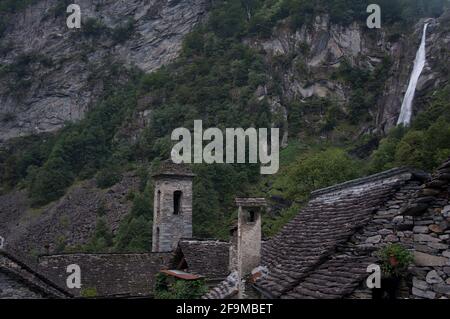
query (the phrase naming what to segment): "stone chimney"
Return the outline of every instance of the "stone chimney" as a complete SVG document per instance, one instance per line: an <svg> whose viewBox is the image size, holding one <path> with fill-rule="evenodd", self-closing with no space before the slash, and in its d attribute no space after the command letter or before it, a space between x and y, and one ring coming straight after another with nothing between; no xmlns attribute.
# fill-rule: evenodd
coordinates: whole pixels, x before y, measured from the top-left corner
<svg viewBox="0 0 450 319"><path fill-rule="evenodd" d="M261 255L261 214L264 207L266 207L266 202L264 198L236 198L235 202L238 208L238 217L237 224L232 230L232 236L230 248L230 271L237 271L239 278L243 279L250 275L253 269L254 269L260 265Z"/></svg>

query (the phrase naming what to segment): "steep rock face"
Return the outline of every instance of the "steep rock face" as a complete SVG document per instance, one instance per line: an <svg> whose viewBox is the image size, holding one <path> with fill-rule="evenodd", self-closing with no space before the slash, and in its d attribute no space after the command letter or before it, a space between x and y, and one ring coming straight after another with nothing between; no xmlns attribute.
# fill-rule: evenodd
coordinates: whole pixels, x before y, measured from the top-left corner
<svg viewBox="0 0 450 319"><path fill-rule="evenodd" d="M311 97L329 98L344 104L349 99L352 89L334 78L333 74L344 60L357 67L365 69L375 69L387 55L392 63L386 84L379 96L377 103L369 111L374 121L364 130L385 133L396 124L405 91L407 87L415 56L421 38L424 22L430 23L427 42L427 65L420 79L417 97L423 96L435 89L445 81L446 71L442 67L448 59L450 33L448 29L449 12L438 19L421 19L414 27L414 31L411 35L397 34L387 27L379 30L370 30L364 25L355 22L347 27L331 24L328 16L317 16L312 26L304 26L295 32L286 27L278 27L267 40L247 39L246 42L251 46L266 53L268 61L284 60L288 62L281 79L282 91L278 97L267 93L268 89L258 91L258 97L268 96L272 105L278 109L283 108L292 101L303 101ZM421 107L419 99L416 103L419 109Z"/></svg>
<svg viewBox="0 0 450 319"><path fill-rule="evenodd" d="M112 32L131 16L134 20L134 29L129 38L119 44L108 34L93 36L80 31L68 31L65 22L65 14L55 16L50 9L56 6L57 0L42 0L16 16L17 23L10 26L5 37L0 40L0 63L4 65L17 63L18 59L27 69L20 74L7 74L0 77L0 141L17 136L56 130L62 127L66 121L75 121L82 118L88 108L102 92L104 78L111 73L109 67L115 63L122 63L149 72L176 58L184 35L206 15L207 0L155 1L143 0L125 1L79 1L84 21L93 16ZM331 24L327 16L318 16L312 26L294 32L283 26L276 28L269 39L245 39L249 45L265 52L268 62L278 59L287 61L287 66L281 68L281 93L262 85L254 95L259 99L269 98L272 112L279 114L285 125L282 145L287 145L287 104L293 100L303 101L315 95L346 103L352 90L331 75L345 59L354 65L366 68L375 68L387 54L393 60L389 78L378 102L370 111L376 121L366 130L386 131L396 123L425 20L419 21L410 35L392 36L387 29L371 30L357 23L344 27ZM92 180L72 187L62 199L40 210L29 209L25 191L15 191L0 197L0 236L7 238L7 245L12 245L24 251L54 251L59 240L70 246L86 243L94 231L99 205L103 202L107 203L106 215L109 226L115 231L119 222L130 210L131 203L126 201L126 192L136 187L136 180L126 179L105 193L96 188ZM430 22L427 44L427 64L419 82L416 104L420 106L421 98L444 82L450 47L449 14ZM140 130L147 125L152 110L142 110L133 123L128 123L121 134L130 133L129 140L137 140ZM18 87L19 80L30 81L25 89ZM118 83L127 79L122 73L114 80ZM139 103L146 104L144 95ZM5 52L5 46L13 48ZM269 75L276 73L269 69Z"/></svg>
<svg viewBox="0 0 450 319"><path fill-rule="evenodd" d="M66 121L75 121L81 119L90 106L102 92L104 76L110 74L114 64L123 64L127 66L135 66L144 71L149 72L173 60L178 54L183 36L189 32L205 15L208 0L143 0L123 1L77 0L81 8L82 22L81 30L70 30L66 25L66 6L58 5L59 0L41 0L14 16L5 36L1 39L0 66L11 66L12 72L0 72L0 142L14 137L57 130L63 126ZM117 38L118 31L126 27L125 21L132 26L132 31L122 39ZM122 75L116 75L115 82L119 83L124 79Z"/></svg>
<svg viewBox="0 0 450 319"><path fill-rule="evenodd" d="M393 44L390 50L390 54L396 58L391 71L392 76L387 81L383 95L378 104L377 126L385 132L396 124L403 98L408 86L417 50L419 46L423 30L424 23L429 23L427 34L426 49L426 53L427 59L425 67L420 77L416 91L416 95L413 107L414 115L423 108L422 97L436 89L443 86L448 80L448 70L445 66L449 58L450 46L450 31L448 27L450 20L450 12L446 12L444 15L437 19L422 19L415 26L412 34L401 39Z"/></svg>

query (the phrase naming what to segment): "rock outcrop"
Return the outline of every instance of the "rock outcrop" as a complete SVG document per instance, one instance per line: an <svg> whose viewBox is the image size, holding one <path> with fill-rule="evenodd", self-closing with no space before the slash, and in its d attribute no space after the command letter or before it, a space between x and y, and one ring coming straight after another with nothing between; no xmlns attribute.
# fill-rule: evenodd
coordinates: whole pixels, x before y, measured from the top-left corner
<svg viewBox="0 0 450 319"><path fill-rule="evenodd" d="M391 61L389 75L376 103L369 111L374 121L366 130L383 134L396 125L403 97L407 87L417 48L420 41L424 23L429 22L427 46L427 63L418 84L418 98L415 113L422 108L420 98L442 85L445 80L447 71L442 69L448 58L448 49L450 34L446 27L450 14L448 12L438 19L421 19L414 27L413 34L397 34L387 26L377 30L370 30L365 25L355 22L346 27L332 24L327 16L317 16L312 26L304 26L295 32L284 26L275 29L270 38L264 40L251 38L246 40L249 45L265 52L269 63L273 65L276 60L290 59L281 79L282 91L281 96L276 96L267 88L259 90L256 95L260 98L267 96L275 108L285 110L277 112L285 117L286 105L293 101L303 101L311 97L327 98L344 103L349 100L353 89L335 79L333 75L344 60L357 67L372 70L383 62L384 57L389 57Z"/></svg>
<svg viewBox="0 0 450 319"><path fill-rule="evenodd" d="M40 0L15 15L0 42L0 121L0 142L14 137L58 130L68 121L78 121L101 95L107 78L112 76L116 84L127 80L126 72L114 73L114 67L121 65L129 68L133 66L146 72L150 72L175 59L178 55L183 37L207 15L209 0L191 0L175 1L137 0L124 2L81 0L77 2L81 7L83 22L81 30L69 30L66 25L65 6L59 5L57 0ZM384 132L395 125L412 66L424 21L430 22L427 47L427 64L418 84L417 105L420 110L420 98L441 84L447 71L442 67L448 60L449 31L445 28L450 14L446 13L439 19L423 19L415 25L413 34L397 34L388 27L384 27L380 30L370 30L365 25L355 22L348 26L341 26L331 23L327 15L318 16L311 26L305 26L295 32L283 24L273 30L272 36L267 39L247 38L246 43L265 52L269 61L286 59L290 61L282 72L282 92L276 95L270 87L261 87L255 94L257 98L268 97L273 111L286 121L282 145L287 145L287 104L294 100L302 101L313 96L325 97L342 102L349 101L352 89L334 79L332 75L344 59L360 67L372 69L383 62L383 57L388 56L393 60L390 75L377 103L369 111L374 121L364 130ZM4 72L11 66L14 72Z"/></svg>
<svg viewBox="0 0 450 319"><path fill-rule="evenodd" d="M76 121L82 118L87 111L102 93L105 78L113 76L115 84L127 79L123 74L113 75L114 65L134 66L146 72L150 72L175 59L178 55L183 37L205 16L208 0L185 0L181 1L167 0L100 1L80 0L75 2L81 6L82 26L80 30L69 30L66 24L66 6L57 0L42 0L35 2L23 11L15 14L0 41L0 65L4 71L10 66L12 71L0 73L0 142L14 137L58 130L68 121Z"/></svg>

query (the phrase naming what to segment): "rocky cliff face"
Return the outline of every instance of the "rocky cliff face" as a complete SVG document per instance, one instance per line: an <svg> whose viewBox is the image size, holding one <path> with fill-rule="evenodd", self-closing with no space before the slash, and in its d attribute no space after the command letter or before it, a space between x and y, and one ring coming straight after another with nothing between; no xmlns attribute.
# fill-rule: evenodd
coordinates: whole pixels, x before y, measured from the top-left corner
<svg viewBox="0 0 450 319"><path fill-rule="evenodd" d="M30 6L24 11L16 14L0 42L0 121L0 142L14 137L58 130L68 121L78 121L102 93L105 79L109 76L116 82L127 80L125 74L114 74L114 65L135 66L147 73L177 58L183 36L205 17L209 0L175 0L93 1L81 0L77 2L81 6L83 23L81 30L69 30L66 25L66 7L55 0L42 0ZM395 124L412 67L424 20L418 21L412 34L399 34L387 27L380 30L370 30L364 25L354 23L345 27L332 24L326 15L316 17L312 26L305 26L295 32L284 26L276 28L269 39L245 39L248 44L266 52L268 59L284 58L291 61L282 76L282 93L271 97L272 109L286 119L288 115L285 105L292 100L303 100L312 96L326 97L340 101L348 101L351 89L333 79L332 75L344 59L359 67L374 69L386 55L393 59L389 78L378 102L370 111L375 121L366 130L385 132ZM447 55L450 33L448 29L449 13L439 19L431 20L428 35L428 63L420 80L418 89L420 97L439 85ZM262 87L256 94L261 98L271 90ZM125 34L118 40L120 32Z"/></svg>
<svg viewBox="0 0 450 319"><path fill-rule="evenodd" d="M209 0L148 0L116 1L111 0L77 1L81 6L84 26L91 25L89 29L67 30L65 18L65 7L58 9L58 0L41 0L15 16L0 42L0 142L19 136L58 130L68 121L80 120L102 93L105 79L112 77L115 84L126 80L126 74L114 72L114 65L134 66L147 73L177 58L183 36L206 16ZM363 131L385 132L396 123L425 20L418 21L412 34L400 34L386 27L379 30L369 30L363 25L355 23L345 27L332 24L327 16L318 16L312 25L294 32L284 25L277 27L268 39L246 38L245 43L264 52L268 65L274 68L267 71L281 86L281 90L276 91L268 85L260 87L255 94L257 98L268 97L273 112L279 114L287 127L288 104L293 101L303 102L312 97L322 97L341 102L348 102L352 88L332 76L345 59L353 66L374 70L388 55L392 61L388 78L377 102L370 110L373 121L364 125ZM0 236L7 238L7 244L25 251L36 252L55 251L59 240L70 246L86 243L94 231L99 205L106 203L106 219L112 230L116 231L120 220L131 210L131 204L126 198L129 191L137 188L137 177L129 176L106 192L96 188L93 180L72 187L63 198L38 210L29 208L26 191L14 191L0 197ZM450 47L450 13L430 22L427 44L427 64L420 80L415 110L421 108L421 99L447 79ZM144 127L151 110L145 110L130 127ZM124 21L131 21L132 27L125 37L117 38L118 30L125 30ZM287 143L287 129L283 143ZM281 78L275 78L277 72Z"/></svg>
<svg viewBox="0 0 450 319"><path fill-rule="evenodd" d="M0 63L2 67L0 73L0 141L20 136L44 132L54 131L62 127L66 121L75 121L81 118L102 92L104 78L111 74L114 64L123 64L129 67L135 66L144 71L149 72L173 60L178 54L183 36L189 32L205 15L208 0L148 0L116 1L84 0L74 1L81 6L82 24L81 30L70 30L66 25L66 6L57 0L41 0L14 16L1 41ZM118 82L124 79L119 75L113 80Z"/></svg>
<svg viewBox="0 0 450 319"><path fill-rule="evenodd" d="M379 30L372 30L356 22L346 27L331 24L327 16L317 16L312 26L305 26L294 33L287 27L279 27L268 40L246 39L249 45L265 52L269 61L282 58L291 60L282 77L282 94L270 98L275 109L280 108L287 114L284 105L294 100L303 101L313 96L330 99L341 102L347 101L353 89L335 80L333 74L345 59L353 66L364 69L373 70L382 62L384 57L389 57L392 63L386 83L376 104L369 111L375 120L366 127L364 131L385 133L396 124L405 91L407 87L415 56L421 38L424 22L430 22L427 41L427 63L419 82L416 106L418 111L421 107L420 98L440 86L446 77L447 70L442 68L448 59L450 33L448 28L450 12L437 19L422 19L416 23L413 34L399 34L387 27ZM260 96L267 95L267 87L256 93Z"/></svg>
<svg viewBox="0 0 450 319"><path fill-rule="evenodd" d="M416 114L421 110L423 101L422 98L436 89L443 86L444 82L448 81L448 70L445 66L449 58L450 46L450 12L448 12L438 19L424 19L418 22L414 27L414 31L411 35L407 35L392 44L390 54L395 57L394 64L391 71L391 75L387 82L383 93L383 97L379 102L377 106L377 124L380 129L386 131L395 125L399 114L402 101L408 85L416 53L419 45L424 23L429 23L429 28L427 34L426 51L427 61L418 83L414 105L414 113Z"/></svg>

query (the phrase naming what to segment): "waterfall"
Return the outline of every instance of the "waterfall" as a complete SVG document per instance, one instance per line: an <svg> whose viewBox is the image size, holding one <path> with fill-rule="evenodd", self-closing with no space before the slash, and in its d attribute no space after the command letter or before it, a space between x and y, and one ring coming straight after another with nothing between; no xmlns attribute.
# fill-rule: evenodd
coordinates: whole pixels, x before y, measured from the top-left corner
<svg viewBox="0 0 450 319"><path fill-rule="evenodd" d="M403 103L402 103L400 115L398 120L397 125L402 124L407 127L410 123L412 114L412 106L417 85L420 76L422 72L425 65L426 59L426 34L428 23L426 23L423 30L423 34L420 46L417 52L412 73L407 91L404 97Z"/></svg>

